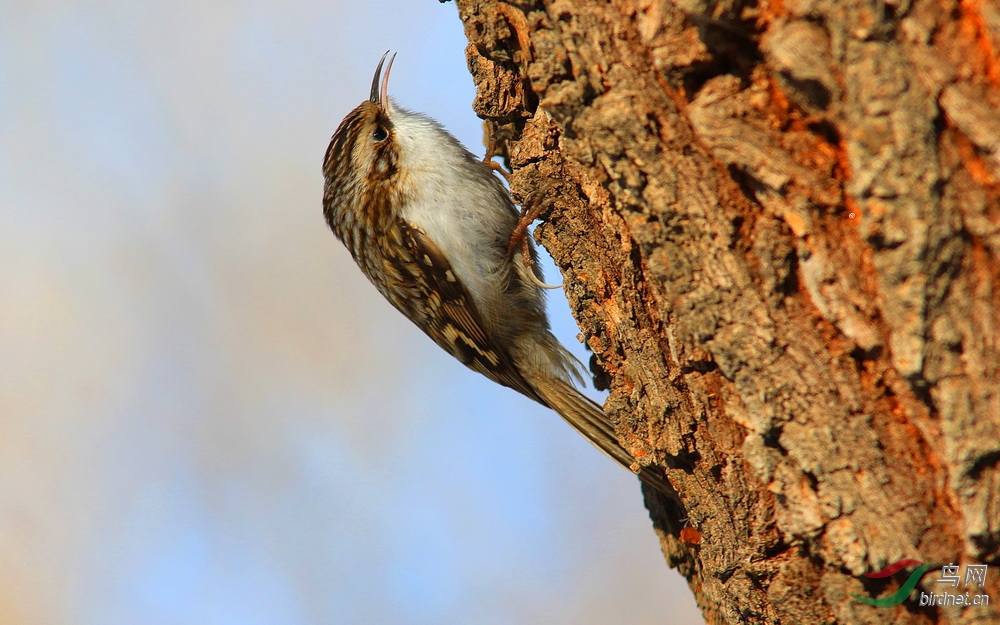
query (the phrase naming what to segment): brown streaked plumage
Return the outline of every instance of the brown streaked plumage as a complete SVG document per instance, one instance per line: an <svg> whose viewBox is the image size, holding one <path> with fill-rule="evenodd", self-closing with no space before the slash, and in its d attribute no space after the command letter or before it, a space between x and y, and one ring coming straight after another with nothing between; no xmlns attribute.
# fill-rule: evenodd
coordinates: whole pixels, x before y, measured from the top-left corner
<svg viewBox="0 0 1000 625"><path fill-rule="evenodd" d="M487 167L431 118L399 108L386 96L392 58L383 76L384 54L373 77L370 97L347 115L332 137L324 159L324 213L327 223L348 249L361 269L385 298L447 352L473 370L554 410L596 446L662 492L677 497L663 474L651 468L643 469L617 441L613 426L599 406L576 390L570 380L579 379L578 364L549 331L534 249L529 240L526 255L508 254L508 246L520 218L506 189Z"/></svg>

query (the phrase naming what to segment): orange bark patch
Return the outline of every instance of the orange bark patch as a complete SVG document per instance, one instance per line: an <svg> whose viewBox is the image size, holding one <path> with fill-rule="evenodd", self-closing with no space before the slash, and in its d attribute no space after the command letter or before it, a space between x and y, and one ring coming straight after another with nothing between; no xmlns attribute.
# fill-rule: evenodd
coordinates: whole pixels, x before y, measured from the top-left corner
<svg viewBox="0 0 1000 625"><path fill-rule="evenodd" d="M1000 58L995 43L991 41L988 32L982 13L981 0L960 0L959 4L960 12L958 23L960 37L966 45L977 52L974 58L970 58L969 67L974 70L983 69L983 73L990 83L1000 88Z"/></svg>

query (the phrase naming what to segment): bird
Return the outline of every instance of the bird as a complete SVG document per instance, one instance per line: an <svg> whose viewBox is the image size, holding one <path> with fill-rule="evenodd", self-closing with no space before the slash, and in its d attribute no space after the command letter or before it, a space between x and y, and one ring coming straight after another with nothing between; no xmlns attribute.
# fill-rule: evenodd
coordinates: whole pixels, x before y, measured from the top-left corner
<svg viewBox="0 0 1000 625"><path fill-rule="evenodd" d="M672 497L677 497L665 475L651 466L642 467L618 442L614 426L600 406L576 389L574 382L582 383L580 364L550 332L537 253L529 237L524 237L526 254L512 254L520 215L508 191L490 167L474 155L433 118L403 108L387 95L388 81L395 53L382 74L387 52L380 59L373 78L369 97L347 114L334 133L324 156L323 212L328 226L346 247L365 276L388 301L443 349L469 368L557 412L570 425L613 460L637 474L646 483Z"/></svg>

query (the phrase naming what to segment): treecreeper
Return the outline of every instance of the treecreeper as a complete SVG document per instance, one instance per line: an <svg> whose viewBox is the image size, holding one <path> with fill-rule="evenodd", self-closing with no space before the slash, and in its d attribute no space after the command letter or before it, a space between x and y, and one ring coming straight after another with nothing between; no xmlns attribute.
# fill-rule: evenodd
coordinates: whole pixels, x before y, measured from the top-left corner
<svg viewBox="0 0 1000 625"><path fill-rule="evenodd" d="M347 114L333 135L325 156L323 208L326 221L379 292L444 350L475 371L550 408L607 455L671 498L678 498L663 473L654 467L643 467L619 444L612 424L599 405L579 392L573 382L582 382L579 363L550 332L537 253L509 193L494 172L432 118L399 107L386 93L394 55L382 75L385 53L377 65L369 97ZM521 245L525 253L513 253Z"/></svg>

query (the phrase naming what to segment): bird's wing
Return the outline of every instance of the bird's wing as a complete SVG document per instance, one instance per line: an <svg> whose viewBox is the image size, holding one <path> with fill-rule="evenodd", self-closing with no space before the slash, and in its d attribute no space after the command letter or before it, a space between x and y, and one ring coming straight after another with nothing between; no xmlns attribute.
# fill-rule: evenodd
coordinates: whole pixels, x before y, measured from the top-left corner
<svg viewBox="0 0 1000 625"><path fill-rule="evenodd" d="M515 366L508 351L490 337L473 300L439 247L418 227L400 218L388 234L389 243L382 255L382 279L373 281L392 304L409 318L441 347L468 367L557 411L570 425L617 462L635 472L646 482L677 500L677 495L665 477L654 467L642 467L618 442L614 427L599 405L587 398L565 381L555 377L536 380L537 390L526 381Z"/></svg>
<svg viewBox="0 0 1000 625"><path fill-rule="evenodd" d="M441 347L468 367L503 385L514 389L530 398L545 404L541 398L519 373L508 351L491 338L471 297L441 250L422 229L400 218L390 236L398 243L390 248L399 251L387 260L392 271L399 279L387 282L404 285L406 294L382 292L393 305L413 321Z"/></svg>

